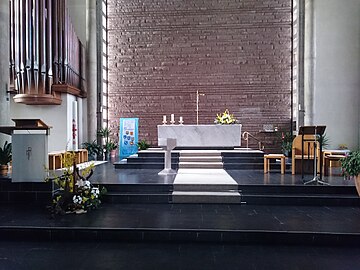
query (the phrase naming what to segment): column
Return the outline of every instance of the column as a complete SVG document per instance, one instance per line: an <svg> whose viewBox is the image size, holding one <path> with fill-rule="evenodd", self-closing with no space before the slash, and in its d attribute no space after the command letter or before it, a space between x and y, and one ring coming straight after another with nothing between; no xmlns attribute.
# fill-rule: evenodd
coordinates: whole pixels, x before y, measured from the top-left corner
<svg viewBox="0 0 360 270"><path fill-rule="evenodd" d="M87 141L92 142L97 136L97 77L97 58L96 23L96 0L89 0L87 3L87 43L86 45L87 49L86 58L87 66L86 64L87 92L88 95L87 100L87 114L88 132Z"/></svg>
<svg viewBox="0 0 360 270"><path fill-rule="evenodd" d="M315 65L316 61L315 56L314 31L314 7L313 0L305 0L305 8L304 41L304 125L314 125L314 105L315 79L316 79L314 75L315 71Z"/></svg>
<svg viewBox="0 0 360 270"><path fill-rule="evenodd" d="M0 1L0 49L0 110L0 125L10 125L10 95L7 91L9 90L9 41L10 37L9 34L9 1ZM1 148L5 140L10 140L10 137L6 135L0 133L0 142Z"/></svg>

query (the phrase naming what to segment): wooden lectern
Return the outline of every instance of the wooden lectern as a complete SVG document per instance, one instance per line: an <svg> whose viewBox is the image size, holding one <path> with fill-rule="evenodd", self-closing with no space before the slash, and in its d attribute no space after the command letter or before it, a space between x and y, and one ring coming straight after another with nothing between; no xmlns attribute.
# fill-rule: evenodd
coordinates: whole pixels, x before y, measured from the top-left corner
<svg viewBox="0 0 360 270"><path fill-rule="evenodd" d="M0 132L8 135L12 135L14 131L19 130L44 130L46 131L46 135L49 135L51 126L46 125L42 120L38 119L13 119L11 120L15 122L15 126L0 126Z"/></svg>

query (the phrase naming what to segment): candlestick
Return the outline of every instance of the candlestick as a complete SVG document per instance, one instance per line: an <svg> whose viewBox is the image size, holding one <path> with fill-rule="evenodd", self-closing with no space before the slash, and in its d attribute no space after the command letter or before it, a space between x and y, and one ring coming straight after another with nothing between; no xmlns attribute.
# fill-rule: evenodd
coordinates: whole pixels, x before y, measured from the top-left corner
<svg viewBox="0 0 360 270"><path fill-rule="evenodd" d="M179 124L182 125L183 123L183 117L181 115L179 118Z"/></svg>
<svg viewBox="0 0 360 270"><path fill-rule="evenodd" d="M166 125L167 121L166 120L166 115L163 115L163 122L162 120L163 125Z"/></svg>
<svg viewBox="0 0 360 270"><path fill-rule="evenodd" d="M171 114L171 119L170 123L173 124L175 123L174 116L174 114Z"/></svg>
<svg viewBox="0 0 360 270"><path fill-rule="evenodd" d="M201 93L200 94L198 90L197 89L196 96L196 110L197 116L196 114L197 126L199 123L199 97L201 96L205 96L205 94Z"/></svg>

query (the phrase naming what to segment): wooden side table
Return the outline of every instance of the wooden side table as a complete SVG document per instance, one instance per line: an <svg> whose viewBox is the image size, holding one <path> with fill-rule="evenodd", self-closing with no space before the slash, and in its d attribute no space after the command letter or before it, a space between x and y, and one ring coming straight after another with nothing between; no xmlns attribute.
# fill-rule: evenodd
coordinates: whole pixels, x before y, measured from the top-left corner
<svg viewBox="0 0 360 270"><path fill-rule="evenodd" d="M324 176L328 176L329 174L329 168L331 167L330 164L333 161L341 161L339 160L345 157L345 155L335 155L329 154L331 155L325 155L324 158Z"/></svg>
<svg viewBox="0 0 360 270"><path fill-rule="evenodd" d="M281 161L281 174L284 174L285 172L285 155L281 154L266 154L268 155L264 155L264 173L270 172L270 160L273 159L280 159Z"/></svg>
<svg viewBox="0 0 360 270"><path fill-rule="evenodd" d="M324 167L325 165L325 156L332 155L342 155L344 156L350 152L351 151L347 149L341 150L333 150L325 149L327 150L323 150L323 157ZM340 165L338 161L339 160L333 159L335 160L330 160L329 164L329 168L334 167L339 167Z"/></svg>

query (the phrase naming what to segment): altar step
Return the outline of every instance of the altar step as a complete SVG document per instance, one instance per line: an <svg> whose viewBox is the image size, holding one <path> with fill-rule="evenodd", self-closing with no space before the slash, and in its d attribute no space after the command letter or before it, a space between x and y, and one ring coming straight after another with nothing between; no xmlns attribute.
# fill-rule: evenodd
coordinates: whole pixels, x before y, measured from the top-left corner
<svg viewBox="0 0 360 270"><path fill-rule="evenodd" d="M185 168L192 169L223 169L223 163L221 162L180 162L179 165L179 169L187 169Z"/></svg>
<svg viewBox="0 0 360 270"><path fill-rule="evenodd" d="M228 204L239 203L241 202L241 196L238 190L238 184L234 180L222 167L218 169L213 168L209 169L202 167L200 162L199 165L200 168L196 169L188 168L184 169L180 168L174 180L172 198L172 203L224 203Z"/></svg>
<svg viewBox="0 0 360 270"><path fill-rule="evenodd" d="M193 150L195 151L187 150L182 150L181 152L180 150L179 165L179 169L223 169L223 165L221 153L220 151L212 150Z"/></svg>
<svg viewBox="0 0 360 270"><path fill-rule="evenodd" d="M320 206L360 206L360 198L357 194L353 186L327 186L320 185L316 186L308 185L284 186L274 185L242 185L238 187L241 191L243 203L251 205L297 205Z"/></svg>
<svg viewBox="0 0 360 270"><path fill-rule="evenodd" d="M239 204L241 201L241 195L236 191L226 191L222 192L216 191L217 192L205 191L174 191L172 194L172 203L201 203L224 204Z"/></svg>
<svg viewBox="0 0 360 270"><path fill-rule="evenodd" d="M211 163L222 163L222 159L221 155L213 156L185 156L181 155L179 159L179 161L180 163L185 162L194 162Z"/></svg>
<svg viewBox="0 0 360 270"><path fill-rule="evenodd" d="M54 253L53 247L58 240L61 248L66 241L72 241L76 248L78 241L91 244L95 243L99 248L90 254L106 254L106 251L101 252L102 243L110 242L113 248L119 243L157 243L161 245L168 242L177 243L202 243L206 246L210 243L229 243L249 245L300 245L305 250L314 245L320 245L319 253L328 252L330 246L338 249L339 245L358 247L360 239L358 231L359 221L359 212L357 208L343 207L312 207L302 206L298 207L288 206L279 207L273 206L221 205L190 205L186 204L180 205L121 204L115 205L103 204L100 209L94 210L85 215L68 215L64 217L59 216L50 220L47 213L43 208L27 204L23 205L1 205L0 228L0 239L5 242L12 241L9 249L14 245L24 246L24 241L35 241L37 248L40 241L50 241L52 249L37 250L58 258L58 254ZM327 268L332 269L358 269L355 264L351 261L348 268ZM6 266L9 259L5 252L1 261ZM29 256L30 249L21 248L24 256ZM78 256L78 252L71 247L66 251ZM229 253L239 253L233 247L229 246ZM147 251L146 256L154 254L158 257L157 253ZM19 267L0 268L4 269L26 269ZM284 262L288 269L293 269L288 262ZM277 264L268 269L280 269ZM313 255L304 259L314 259ZM298 257L305 257L299 252ZM249 269L243 266L238 269ZM296 269L312 269L307 267ZM14 259L20 254L14 254ZM43 269L40 267L31 269ZM214 256L219 254L213 252Z"/></svg>
<svg viewBox="0 0 360 270"><path fill-rule="evenodd" d="M160 149L154 149L150 150L145 150L141 151L136 155L131 156L123 160L114 163L114 167L117 169L158 169L160 170L164 168L164 151ZM179 162L179 153L173 152L172 155L172 168L177 170Z"/></svg>
<svg viewBox="0 0 360 270"><path fill-rule="evenodd" d="M222 148L217 150L216 149L208 150L200 149L174 150L172 153L172 169L179 169L180 153L181 151L181 160L185 162L194 162L194 157L199 162L213 162L212 157L219 157L218 153L220 152L224 169L249 170L249 169L256 170L263 170L263 158L264 152L258 150L244 149L239 148L235 149ZM154 149L141 151L136 155L130 157L124 160L114 163L115 169L158 169L160 170L164 168L164 151L155 147ZM271 168L275 170L280 170L280 162L276 162L275 160L271 160L272 163ZM198 168L194 165L185 165L189 168ZM286 164L287 170L290 170L290 164ZM219 164L216 168L220 168Z"/></svg>
<svg viewBox="0 0 360 270"><path fill-rule="evenodd" d="M219 150L181 150L180 153L180 157L221 157L221 151Z"/></svg>
<svg viewBox="0 0 360 270"><path fill-rule="evenodd" d="M194 188L194 186L190 189L185 186L176 186L172 184L157 184L153 185L145 184L133 184L129 185L123 184L121 185L104 185L108 191L103 200L106 203L114 204L123 203L171 204L172 203L209 203L227 203L231 204L244 203L248 205L288 205L329 206L360 206L360 198L356 193L355 187L349 186L297 186L243 185L235 187L229 187L226 192L225 196L220 189L215 194L212 187L208 187ZM20 194L11 202L22 202L27 200L22 200L24 193ZM45 201L42 202L49 202L49 198Z"/></svg>
<svg viewBox="0 0 360 270"><path fill-rule="evenodd" d="M360 206L360 198L357 194L354 186L314 186L292 185L252 185L239 185L235 187L223 185L223 189L234 190L238 190L241 195L241 201L249 205L298 205L321 206ZM106 204L131 203L162 204L174 203L172 195L175 186L171 183L167 184L154 183L156 184L146 184L142 183L132 184L123 184L100 184L106 187L108 191L103 200ZM51 183L11 183L11 179L0 178L0 204L33 204L48 205L51 200ZM188 189L185 185L175 187L176 191L180 192ZM209 189L202 185L201 189L211 191L211 185ZM250 175L244 174L244 177L254 177ZM193 185L192 189L198 190Z"/></svg>

